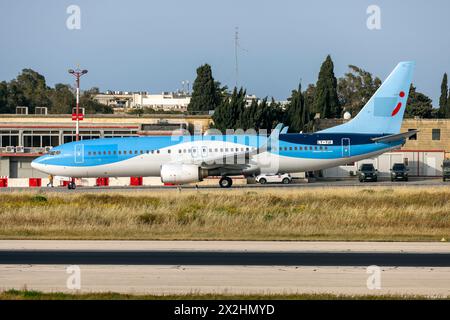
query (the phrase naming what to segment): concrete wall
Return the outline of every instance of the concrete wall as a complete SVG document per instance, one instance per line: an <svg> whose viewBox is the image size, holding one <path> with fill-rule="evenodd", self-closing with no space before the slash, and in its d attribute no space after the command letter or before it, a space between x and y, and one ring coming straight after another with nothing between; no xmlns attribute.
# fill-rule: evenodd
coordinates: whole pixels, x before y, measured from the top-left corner
<svg viewBox="0 0 450 320"><path fill-rule="evenodd" d="M11 178L40 178L47 177L47 175L39 171L32 168L31 163L34 158L32 157L0 157L0 176L3 176Z"/></svg>

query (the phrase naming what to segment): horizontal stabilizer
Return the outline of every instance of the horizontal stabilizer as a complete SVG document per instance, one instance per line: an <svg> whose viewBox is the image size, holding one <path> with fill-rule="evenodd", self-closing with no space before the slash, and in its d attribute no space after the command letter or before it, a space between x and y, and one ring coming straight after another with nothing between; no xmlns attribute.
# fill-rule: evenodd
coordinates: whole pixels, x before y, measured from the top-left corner
<svg viewBox="0 0 450 320"><path fill-rule="evenodd" d="M413 130L403 133L385 136L371 139L375 142L391 142L398 141L404 139L406 139L418 133L420 131L416 130Z"/></svg>

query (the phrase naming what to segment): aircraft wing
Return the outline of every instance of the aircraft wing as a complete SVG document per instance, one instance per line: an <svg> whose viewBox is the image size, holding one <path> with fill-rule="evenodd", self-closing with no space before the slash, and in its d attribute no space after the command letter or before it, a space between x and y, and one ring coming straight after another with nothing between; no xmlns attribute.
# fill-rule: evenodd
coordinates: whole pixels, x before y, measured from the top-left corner
<svg viewBox="0 0 450 320"><path fill-rule="evenodd" d="M232 153L221 156L215 156L198 159L193 163L197 164L203 168L208 168L208 169L220 167L234 167L245 168L251 166L251 157L257 155L271 149L270 146L279 139L279 135L283 126L284 125L280 123L272 130L271 134L266 141L264 145L258 148L251 148L247 151L239 152Z"/></svg>
<svg viewBox="0 0 450 320"><path fill-rule="evenodd" d="M406 139L418 133L420 131L418 130L413 130L403 133L385 136L376 138L372 138L371 140L375 142L389 142L398 141L404 139Z"/></svg>

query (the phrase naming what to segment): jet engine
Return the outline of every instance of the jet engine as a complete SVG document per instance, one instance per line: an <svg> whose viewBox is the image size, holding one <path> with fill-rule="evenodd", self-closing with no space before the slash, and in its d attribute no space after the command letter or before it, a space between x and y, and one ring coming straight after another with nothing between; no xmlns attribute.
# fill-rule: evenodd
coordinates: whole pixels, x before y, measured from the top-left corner
<svg viewBox="0 0 450 320"><path fill-rule="evenodd" d="M208 176L207 170L203 169L196 165L188 164L163 164L161 168L160 174L162 183L182 184L201 181Z"/></svg>

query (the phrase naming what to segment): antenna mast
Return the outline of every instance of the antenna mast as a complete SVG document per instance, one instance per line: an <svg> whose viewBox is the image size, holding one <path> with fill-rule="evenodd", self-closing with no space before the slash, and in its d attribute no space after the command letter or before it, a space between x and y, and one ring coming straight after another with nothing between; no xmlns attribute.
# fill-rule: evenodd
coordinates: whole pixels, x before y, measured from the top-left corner
<svg viewBox="0 0 450 320"><path fill-rule="evenodd" d="M238 67L238 58L239 34L239 28L237 27L235 27L235 86L237 89L238 85L239 70Z"/></svg>

